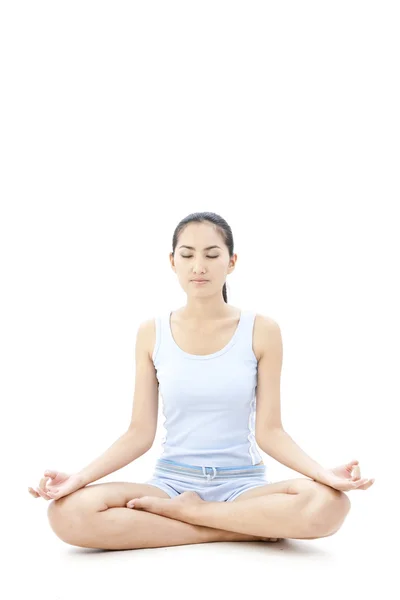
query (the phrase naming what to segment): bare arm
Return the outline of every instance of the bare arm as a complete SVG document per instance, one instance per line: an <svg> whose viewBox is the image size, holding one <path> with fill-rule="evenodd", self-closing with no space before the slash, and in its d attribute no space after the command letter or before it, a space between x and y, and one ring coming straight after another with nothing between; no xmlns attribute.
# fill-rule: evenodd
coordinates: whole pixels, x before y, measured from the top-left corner
<svg viewBox="0 0 400 600"><path fill-rule="evenodd" d="M138 431L130 429L113 443L104 453L83 469L77 473L84 486L124 467L140 456L147 452L150 447L147 439Z"/></svg>
<svg viewBox="0 0 400 600"><path fill-rule="evenodd" d="M131 420L128 430L109 448L101 455L77 474L86 485L124 467L149 450L153 444L157 427L158 405L158 382L154 365L149 353L150 343L154 336L154 320L148 320L141 323L137 333L135 349L135 357L136 367L134 396Z"/></svg>
<svg viewBox="0 0 400 600"><path fill-rule="evenodd" d="M274 320L264 317L263 322L263 353L258 365L258 376L256 418L256 440L261 449L282 464L317 481L321 481L325 471L324 467L314 460L301 449L284 429L281 418L280 382L283 358L283 347L281 331L279 326Z"/></svg>
<svg viewBox="0 0 400 600"><path fill-rule="evenodd" d="M324 482L324 476L326 469L320 464L314 460L300 448L287 432L279 429L278 430L269 432L267 441L260 447L270 456L282 464L316 481Z"/></svg>

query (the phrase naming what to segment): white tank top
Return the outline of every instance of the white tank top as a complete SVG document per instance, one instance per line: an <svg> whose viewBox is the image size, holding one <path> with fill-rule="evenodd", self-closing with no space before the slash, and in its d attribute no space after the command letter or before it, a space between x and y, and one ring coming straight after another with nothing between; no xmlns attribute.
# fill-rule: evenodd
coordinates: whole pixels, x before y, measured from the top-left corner
<svg viewBox="0 0 400 600"><path fill-rule="evenodd" d="M182 350L174 340L170 325L170 313L156 317L156 338L152 357L163 402L164 426L167 432L162 442L161 458L198 466L202 465L219 467L255 465L262 461L255 439L255 417L257 374L257 359L252 348L252 336L256 312L243 310L235 333L226 346L217 352L206 355L193 355Z"/></svg>

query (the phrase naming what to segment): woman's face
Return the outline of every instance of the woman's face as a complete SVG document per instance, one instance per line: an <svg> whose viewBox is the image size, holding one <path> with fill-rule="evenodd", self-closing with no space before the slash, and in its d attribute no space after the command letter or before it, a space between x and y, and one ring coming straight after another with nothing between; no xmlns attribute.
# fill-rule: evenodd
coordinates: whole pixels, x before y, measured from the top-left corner
<svg viewBox="0 0 400 600"><path fill-rule="evenodd" d="M237 258L236 253L230 260L228 249L224 242L222 237L213 226L205 223L190 223L180 234L175 250L175 254L170 254L171 265L178 277L181 286L188 294L203 295L213 294L222 288L226 280L227 275L232 272ZM207 279L205 283L195 283L193 279Z"/></svg>

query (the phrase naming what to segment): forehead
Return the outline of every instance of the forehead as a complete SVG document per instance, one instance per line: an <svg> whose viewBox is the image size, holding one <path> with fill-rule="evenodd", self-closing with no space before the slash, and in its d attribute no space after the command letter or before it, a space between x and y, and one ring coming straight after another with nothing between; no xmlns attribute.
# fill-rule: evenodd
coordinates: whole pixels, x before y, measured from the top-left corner
<svg viewBox="0 0 400 600"><path fill-rule="evenodd" d="M213 248L223 249L223 244L221 236L212 224L198 223L191 223L180 233L178 244L178 248L186 248L192 250L209 250Z"/></svg>
<svg viewBox="0 0 400 600"><path fill-rule="evenodd" d="M203 248L199 248L199 250L209 250L215 248L223 249L220 246L216 245L211 245ZM196 250L197 248L193 246L187 245L179 245L178 249L179 248L188 249L192 250Z"/></svg>

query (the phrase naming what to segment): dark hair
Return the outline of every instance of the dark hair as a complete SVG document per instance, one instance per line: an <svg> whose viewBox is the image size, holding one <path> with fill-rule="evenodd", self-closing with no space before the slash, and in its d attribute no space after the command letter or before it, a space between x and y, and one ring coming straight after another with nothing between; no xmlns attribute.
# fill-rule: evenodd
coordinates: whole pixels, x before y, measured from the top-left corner
<svg viewBox="0 0 400 600"><path fill-rule="evenodd" d="M232 232L230 227L226 221L218 214L211 212L198 212L190 214L179 222L173 234L172 247L173 248L172 252L174 255L179 236L185 227L192 222L209 222L214 225L223 238L229 252L229 256L232 257L234 253L234 245ZM226 282L225 282L222 289L222 294L225 302L228 302L227 297Z"/></svg>

